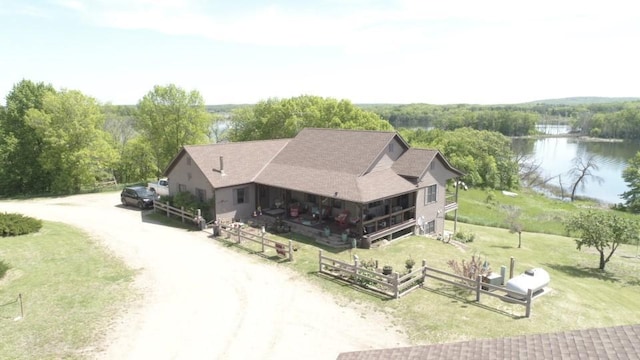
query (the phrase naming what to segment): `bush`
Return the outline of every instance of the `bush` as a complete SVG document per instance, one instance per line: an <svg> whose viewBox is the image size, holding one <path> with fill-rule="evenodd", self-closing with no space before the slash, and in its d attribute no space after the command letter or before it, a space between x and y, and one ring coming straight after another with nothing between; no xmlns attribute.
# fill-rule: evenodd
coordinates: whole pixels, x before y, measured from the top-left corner
<svg viewBox="0 0 640 360"><path fill-rule="evenodd" d="M475 234L472 232L464 232L460 231L455 233L454 238L459 241L464 243L473 242L475 239Z"/></svg>
<svg viewBox="0 0 640 360"><path fill-rule="evenodd" d="M42 228L42 221L38 219L33 218L14 213L0 213L0 234L2 237L22 235L37 232Z"/></svg>
<svg viewBox="0 0 640 360"><path fill-rule="evenodd" d="M0 260L0 279L2 279L8 270L9 269L9 265L4 262L5 261Z"/></svg>
<svg viewBox="0 0 640 360"><path fill-rule="evenodd" d="M173 196L167 196L162 198L161 202L170 202L171 206L179 208L182 207L187 211L191 212L195 214L197 212L197 208L201 210L201 214L207 221L211 220L211 213L210 209L212 204L209 202L200 202L197 197L189 192L180 192Z"/></svg>

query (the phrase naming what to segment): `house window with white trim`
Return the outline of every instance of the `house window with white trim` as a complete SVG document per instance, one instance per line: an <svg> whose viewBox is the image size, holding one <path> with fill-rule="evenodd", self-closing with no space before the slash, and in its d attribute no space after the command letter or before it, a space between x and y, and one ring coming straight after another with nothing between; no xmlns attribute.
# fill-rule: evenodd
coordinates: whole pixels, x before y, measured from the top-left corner
<svg viewBox="0 0 640 360"><path fill-rule="evenodd" d="M248 189L246 188L238 188L234 190L234 204L243 204L248 202Z"/></svg>
<svg viewBox="0 0 640 360"><path fill-rule="evenodd" d="M187 190L187 186L184 184L178 184L178 191L181 192L186 192Z"/></svg>
<svg viewBox="0 0 640 360"><path fill-rule="evenodd" d="M437 200L437 183L426 188L425 193L425 205L436 202Z"/></svg>

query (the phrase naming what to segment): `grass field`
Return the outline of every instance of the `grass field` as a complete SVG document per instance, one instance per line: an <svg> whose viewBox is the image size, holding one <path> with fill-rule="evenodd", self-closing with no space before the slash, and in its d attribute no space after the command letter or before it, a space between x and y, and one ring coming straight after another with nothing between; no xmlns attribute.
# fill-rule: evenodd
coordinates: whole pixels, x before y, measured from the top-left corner
<svg viewBox="0 0 640 360"><path fill-rule="evenodd" d="M46 222L39 233L16 237L0 238L0 257L11 267L0 283L0 359L65 359L84 358L93 351L93 347L99 342L112 317L135 295L128 291L135 272L127 269L121 261L109 255L86 234L75 228L59 223ZM20 293L23 298L24 318L17 320L21 313L19 303L15 302Z"/></svg>
<svg viewBox="0 0 640 360"><path fill-rule="evenodd" d="M397 240L386 246L367 250L361 249L337 251L320 246L311 240L295 234L286 234L285 239L292 239L299 250L294 253L295 260L291 263L280 261L277 266L291 267L328 292L335 294L342 305L347 306L355 302L373 307L389 315L396 323L404 327L412 341L418 344L456 341L479 338L490 338L588 328L640 323L640 259L637 245L621 245L603 273L598 270L598 254L592 249L577 250L573 238L565 237L563 220L577 211L588 208L603 208L599 204L589 201L566 202L554 200L523 190L520 195L513 197L495 191L489 202L487 192L479 189L461 193L459 219L486 226L458 222L458 230L475 234L475 241L465 244L446 244L431 238L415 236ZM337 281L318 275L318 249L323 249L326 256L349 262L356 253L362 262L371 259L377 260L380 266L389 265L402 272L406 260L412 258L418 266L424 258L431 267L449 271L447 260L469 260L473 254L487 260L494 271L499 272L501 265L509 266L510 256L516 259L515 276L532 267L541 267L549 272L551 279L548 293L534 300L531 318L524 318L524 307L485 296L476 304L474 295L461 293L449 285L429 279L424 289L419 289L400 299L392 300ZM510 233L506 228L504 205L516 206L522 210L521 220L525 226L522 235L522 248L518 248L518 235ZM240 252L257 251L260 246L244 241ZM453 222L447 221L447 230L453 230ZM635 217L630 214L616 213L621 216ZM372 323L374 327L383 325Z"/></svg>

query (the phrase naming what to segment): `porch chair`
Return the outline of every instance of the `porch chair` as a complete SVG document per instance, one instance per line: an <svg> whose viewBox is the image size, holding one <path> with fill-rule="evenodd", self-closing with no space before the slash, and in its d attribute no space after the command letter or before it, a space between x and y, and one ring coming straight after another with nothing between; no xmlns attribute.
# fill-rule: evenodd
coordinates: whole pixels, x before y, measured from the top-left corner
<svg viewBox="0 0 640 360"><path fill-rule="evenodd" d="M347 210L343 210L339 215L334 218L334 219L339 226L343 228L348 226L349 224L349 218L350 212Z"/></svg>

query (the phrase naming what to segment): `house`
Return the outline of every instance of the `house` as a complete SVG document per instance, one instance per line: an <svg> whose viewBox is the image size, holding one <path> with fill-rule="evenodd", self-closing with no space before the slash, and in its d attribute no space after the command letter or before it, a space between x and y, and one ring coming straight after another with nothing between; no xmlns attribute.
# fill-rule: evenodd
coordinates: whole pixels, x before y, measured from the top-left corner
<svg viewBox="0 0 640 360"><path fill-rule="evenodd" d="M464 175L460 171L452 167L439 151L411 148L397 132L306 128L290 139L284 139L203 145L185 146L167 167L165 174L170 180L170 193L189 191L201 200L212 203L212 218L247 221L258 211L269 216L276 216L296 224L313 227L329 224L337 226L355 238L364 238L371 242L384 238L391 239L410 233L442 234L444 227L444 214L450 211L457 211L457 187L455 195L446 193L447 181Z"/></svg>

